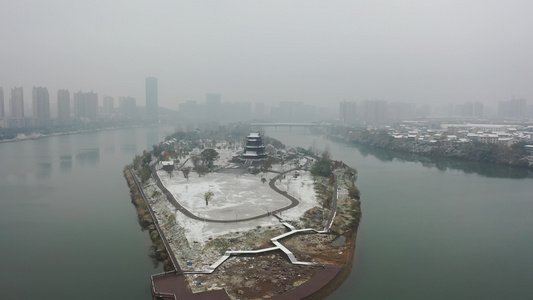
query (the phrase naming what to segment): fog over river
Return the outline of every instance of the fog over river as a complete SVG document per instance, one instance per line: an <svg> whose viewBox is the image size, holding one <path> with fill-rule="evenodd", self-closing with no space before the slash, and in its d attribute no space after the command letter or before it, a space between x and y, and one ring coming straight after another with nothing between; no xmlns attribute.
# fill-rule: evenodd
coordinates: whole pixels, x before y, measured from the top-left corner
<svg viewBox="0 0 533 300"><path fill-rule="evenodd" d="M532 296L533 257L533 179L521 170L483 164L462 164L455 161L421 159L411 156L364 148L358 148L311 135L302 129L279 129L265 132L289 145L323 149L328 147L334 159L341 160L358 170L359 176L356 183L361 190L363 218L358 235L355 267L349 278L329 299L523 299ZM114 130L52 137L0 144L0 299L150 299L149 279L151 274L159 272L148 256L150 241L147 233L140 230L122 171L135 155L159 142L172 128L153 127Z"/></svg>

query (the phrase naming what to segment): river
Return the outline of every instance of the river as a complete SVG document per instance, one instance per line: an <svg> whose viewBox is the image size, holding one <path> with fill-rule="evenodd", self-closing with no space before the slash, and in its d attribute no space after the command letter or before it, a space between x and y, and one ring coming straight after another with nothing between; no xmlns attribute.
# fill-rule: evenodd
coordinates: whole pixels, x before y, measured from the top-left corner
<svg viewBox="0 0 533 300"><path fill-rule="evenodd" d="M123 177L122 168L133 160L133 156L158 143L172 128L150 127L142 128L122 129L48 137L16 142L0 143L0 299L151 299L150 288L150 275L162 271L161 267L156 268L148 256L150 243L148 232L142 232L137 220L134 206L130 203L129 190Z"/></svg>
<svg viewBox="0 0 533 300"><path fill-rule="evenodd" d="M329 148L333 158L344 161L359 171L357 183L362 193L363 219L358 233L355 266L349 278L329 299L524 299L532 296L533 260L533 179L521 170L489 165L420 158L347 145L307 134L303 130L295 129L291 132L280 129L265 132L293 146ZM133 157L155 144L170 132L170 128L152 127L114 130L50 137L33 140L0 144L0 299L150 299L149 279L151 274L161 272L161 267L155 268L148 255L150 242L147 232L141 231L122 172L123 166L132 161Z"/></svg>
<svg viewBox="0 0 533 300"><path fill-rule="evenodd" d="M321 150L328 148L334 159L341 160L358 170L358 178L356 183L361 191L362 207L362 221L358 231L355 266L348 279L329 299L529 299L533 293L533 196L533 178L524 170L493 165L446 160L432 160L425 158L350 145L307 134L301 129L285 130L279 127L278 130L266 130L266 134L280 140L287 145L315 148Z"/></svg>

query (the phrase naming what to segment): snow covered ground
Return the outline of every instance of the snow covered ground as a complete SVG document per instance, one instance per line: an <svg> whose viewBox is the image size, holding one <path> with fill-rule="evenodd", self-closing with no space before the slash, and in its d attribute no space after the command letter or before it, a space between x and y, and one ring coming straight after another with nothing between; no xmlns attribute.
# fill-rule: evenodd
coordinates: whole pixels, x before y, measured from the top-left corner
<svg viewBox="0 0 533 300"><path fill-rule="evenodd" d="M226 173L222 172L214 173L209 173L204 176L200 177L195 173L191 173L188 181L182 176L175 174L171 179L166 171L157 171L163 183L174 196L179 203L196 215L202 218L221 220L229 220L242 219L256 216L267 213L269 211L290 205L290 200L272 190L268 185L268 181L272 178L274 174L267 174L265 183L261 183L261 176L241 173ZM206 204L204 194L210 190L214 194L211 200Z"/></svg>
<svg viewBox="0 0 533 300"><path fill-rule="evenodd" d="M199 178L197 172L191 171L188 181L180 171L174 171L171 178L165 170L156 171L162 182L174 196L178 202L198 217L217 220L236 220L236 222L228 223L216 223L192 220L173 208L169 201L158 201L159 210L163 209L174 214L179 226L185 230L185 234L190 243L196 243L205 244L210 239L230 232L245 231L258 226L280 226L279 220L271 216L251 221L239 222L238 220L264 214L271 211L285 207L290 204L290 200L271 189L267 183L278 174L269 172L264 177L268 180L263 184L261 180L262 174L252 175L228 162L234 153L230 150L217 150L221 156L215 165L226 167L217 172L209 173ZM306 210L318 205L313 188L313 179L307 171L300 171L300 176L293 178L294 171L286 174L285 179L275 181L277 186L301 202L297 207L284 211L280 215L287 220L298 220ZM295 167L291 161L282 166L278 165L273 166L273 170L289 169ZM215 194L206 206L204 194L209 191ZM306 160L300 160L300 165L304 164Z"/></svg>
<svg viewBox="0 0 533 300"><path fill-rule="evenodd" d="M305 211L319 205L319 203L315 195L313 180L310 172L301 170L299 172L299 176L295 178L293 177L294 171L287 174L285 178L280 181L276 179L276 185L280 190L285 191L290 195L297 199L300 203L297 207L283 212L282 213L283 218L290 220L295 220L301 217Z"/></svg>

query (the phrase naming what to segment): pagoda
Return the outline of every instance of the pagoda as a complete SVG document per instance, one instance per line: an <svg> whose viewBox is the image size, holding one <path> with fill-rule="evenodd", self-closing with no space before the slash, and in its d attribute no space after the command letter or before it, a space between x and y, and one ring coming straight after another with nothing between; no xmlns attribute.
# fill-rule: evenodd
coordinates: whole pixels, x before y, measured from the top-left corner
<svg viewBox="0 0 533 300"><path fill-rule="evenodd" d="M255 160L266 159L267 155L265 151L265 147L263 144L262 138L260 134L261 133L253 133L251 132L247 137L247 141L242 157L245 159L250 159Z"/></svg>

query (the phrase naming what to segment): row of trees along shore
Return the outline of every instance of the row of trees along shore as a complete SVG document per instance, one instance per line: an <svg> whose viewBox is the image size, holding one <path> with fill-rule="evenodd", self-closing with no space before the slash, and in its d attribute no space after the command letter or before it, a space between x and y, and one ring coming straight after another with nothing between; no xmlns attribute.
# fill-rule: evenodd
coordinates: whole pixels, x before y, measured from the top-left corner
<svg viewBox="0 0 533 300"><path fill-rule="evenodd" d="M341 139L345 142L364 145L377 148L396 151L419 154L436 157L446 157L472 161L485 162L520 167L533 168L533 159L525 152L524 147L527 143L521 142L509 146L500 144L495 144L483 143L475 141L465 142L454 142L441 140L431 143L427 141L412 141L405 139L397 139L389 135L386 130L369 130L362 128L354 128L350 127L336 126L329 130L328 135Z"/></svg>

